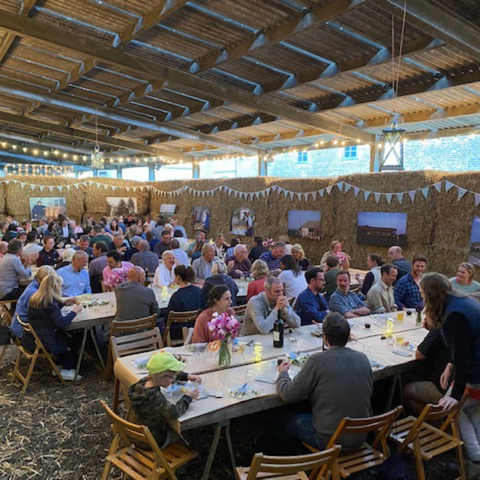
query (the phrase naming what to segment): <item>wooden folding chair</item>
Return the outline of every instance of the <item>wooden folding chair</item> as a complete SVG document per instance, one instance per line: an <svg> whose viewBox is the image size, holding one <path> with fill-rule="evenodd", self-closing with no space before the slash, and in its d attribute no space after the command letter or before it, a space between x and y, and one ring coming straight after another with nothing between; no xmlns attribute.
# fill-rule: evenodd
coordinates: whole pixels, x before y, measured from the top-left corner
<svg viewBox="0 0 480 480"><path fill-rule="evenodd" d="M173 324L184 324L197 321L196 319L200 313L199 309L194 311L184 312L175 312L171 311L168 316L167 321L166 327L163 336L163 341L166 346L182 345L183 340L174 340L172 341L170 333L171 333L171 328Z"/></svg>
<svg viewBox="0 0 480 480"><path fill-rule="evenodd" d="M232 307L235 313L235 318L241 323L242 323L246 312L247 305L245 304L246 305L235 306L237 307Z"/></svg>
<svg viewBox="0 0 480 480"><path fill-rule="evenodd" d="M156 326L155 328L145 331L128 335L118 336L120 337L113 336L110 338L110 342L112 349L113 362L115 362L118 358L129 355L157 350L163 348L163 343L159 329ZM114 412L118 412L118 407L121 388L123 391L124 397L127 403L127 410L129 410L128 398L125 389L123 389L119 380L115 377L114 391L113 408Z"/></svg>
<svg viewBox="0 0 480 480"><path fill-rule="evenodd" d="M8 306L9 305L17 302L17 300L9 300L7 301L0 301L0 317L6 327L10 328L12 321L12 314ZM0 365L4 357L10 344L10 343L4 345L0 345ZM19 340L15 338L14 341L15 344L19 345Z"/></svg>
<svg viewBox="0 0 480 480"><path fill-rule="evenodd" d="M29 385L37 359L42 358L46 359L59 380L66 386L68 385L61 376L56 364L53 360L51 354L46 349L32 326L23 322L18 318L20 324L25 335L30 334L34 337L35 343L35 349L33 353L24 348L21 344L17 346L19 351L13 373L13 379L17 378L22 382L23 386L20 396L21 399L26 391ZM30 363L29 369L25 377L20 371L20 362L22 357L25 357Z"/></svg>
<svg viewBox="0 0 480 480"><path fill-rule="evenodd" d="M194 328L190 327L182 327L182 332L183 344L185 345L189 345L191 342L194 330Z"/></svg>
<svg viewBox="0 0 480 480"><path fill-rule="evenodd" d="M135 424L122 419L111 410L102 400L101 404L112 422L112 427L114 434L114 438L110 447L101 479L108 480L112 466L117 468L130 479L139 480L148 479L154 480L167 479L178 480L175 471L179 468L198 456L197 452L190 450L181 440L161 450L150 431L146 426Z"/></svg>
<svg viewBox="0 0 480 480"><path fill-rule="evenodd" d="M153 330L156 326L158 315L155 314L150 316L134 320L122 321L112 321L110 328L110 337L114 336L117 337L147 330ZM106 380L109 380L113 366L113 362L111 342L109 342L107 357L106 374Z"/></svg>
<svg viewBox="0 0 480 480"><path fill-rule="evenodd" d="M236 472L236 476L237 480L253 480L259 478L266 478L274 480L304 480L313 479L313 474L321 469L324 473L324 477L315 477L317 478L339 480L338 472L334 466L337 458L341 450L340 446L336 445L329 449L323 451L305 455L280 457L276 456L265 456L260 453L256 453L249 468L237 467ZM311 473L307 477L307 472Z"/></svg>
<svg viewBox="0 0 480 480"><path fill-rule="evenodd" d="M387 443L387 439L393 424L398 417L403 411L403 407L399 406L393 410L384 414L368 418L351 418L347 417L343 418L331 438L327 446L327 449L331 448L338 443L339 438L344 435L353 434L361 434L365 435L371 432L377 432L371 445L365 442L357 449L345 452L339 455L337 462L341 478L347 478L353 474L382 464L390 455L390 450ZM326 474L322 469L318 474L317 479L321 478ZM304 445L313 452L317 452L318 450L306 444Z"/></svg>
<svg viewBox="0 0 480 480"><path fill-rule="evenodd" d="M460 476L456 478L463 480L467 479L466 475L462 447L463 443L460 437L457 421L462 407L469 395L465 395L459 403L449 411L445 412L442 406L429 404L425 406L418 418L411 416L402 419L394 423L391 429L390 438L398 444L400 452L408 450L414 454L418 480L426 480L423 461L428 461L445 452L452 450L456 451ZM445 419L439 429L429 423L436 422Z"/></svg>

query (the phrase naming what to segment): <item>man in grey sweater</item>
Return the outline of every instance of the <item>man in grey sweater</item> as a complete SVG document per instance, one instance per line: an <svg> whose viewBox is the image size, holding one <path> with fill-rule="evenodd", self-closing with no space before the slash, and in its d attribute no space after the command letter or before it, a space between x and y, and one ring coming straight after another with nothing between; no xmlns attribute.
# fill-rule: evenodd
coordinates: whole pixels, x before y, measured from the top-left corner
<svg viewBox="0 0 480 480"><path fill-rule="evenodd" d="M115 320L119 321L132 320L143 318L159 313L159 309L155 294L152 289L144 286L145 278L145 271L141 268L137 266L130 269L127 274L127 280L119 285L115 289L115 293L117 308Z"/></svg>
<svg viewBox="0 0 480 480"><path fill-rule="evenodd" d="M292 328L296 328L300 327L301 323L300 317L296 314L288 302L288 298L284 294L284 288L280 279L276 277L271 277L266 279L265 284L265 291L251 298L248 303L247 306L242 329L242 335L267 334L273 330L275 320L277 320L279 311L281 311L281 317L284 322Z"/></svg>
<svg viewBox="0 0 480 480"><path fill-rule="evenodd" d="M312 407L312 413L296 413L285 410L285 415L277 421L290 440L305 442L320 450L324 449L343 417L362 418L371 417L371 399L373 384L373 375L369 360L364 354L345 347L350 335L350 326L344 317L338 313L329 313L323 323L323 341L329 350L311 355L295 378L291 379L288 373L290 363L286 361L278 366L279 375L276 384L278 394L287 403L296 403L306 399L310 400ZM356 449L366 438L362 435L347 435L340 438L340 443L344 450Z"/></svg>
<svg viewBox="0 0 480 480"><path fill-rule="evenodd" d="M16 239L13 239L9 241L7 252L0 263L0 300L17 300L21 295L25 287L20 286L20 280L24 280L30 278L31 274L31 270L25 266L26 262L26 258L21 258L23 247L22 242Z"/></svg>

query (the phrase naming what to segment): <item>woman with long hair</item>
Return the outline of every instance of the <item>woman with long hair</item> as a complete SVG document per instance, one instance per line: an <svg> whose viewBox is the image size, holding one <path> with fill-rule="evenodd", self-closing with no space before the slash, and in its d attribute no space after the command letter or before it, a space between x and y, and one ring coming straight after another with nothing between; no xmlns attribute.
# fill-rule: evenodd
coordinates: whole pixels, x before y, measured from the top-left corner
<svg viewBox="0 0 480 480"><path fill-rule="evenodd" d="M219 315L225 312L234 317L234 312L231 306L232 302L230 289L225 285L219 285L212 288L210 291L207 304L207 308L197 317L194 328L192 343L197 343L210 342L215 340L212 336L207 324L212 320L215 313Z"/></svg>
<svg viewBox="0 0 480 480"><path fill-rule="evenodd" d="M343 248L342 243L338 240L333 240L331 244L331 250L323 254L321 261L322 266L326 265L326 261L329 256L337 256L339 260L339 270L348 270L350 267L350 257L347 253L343 252Z"/></svg>
<svg viewBox="0 0 480 480"><path fill-rule="evenodd" d="M425 303L426 325L432 328L440 328L446 345L452 352L452 362L448 364L440 380L443 389L448 389L453 376L453 385L444 397L437 402L447 410L456 405L468 388L471 393L463 408L463 414L458 418L462 437L467 454L472 463L471 467L480 473L480 412L480 303L453 289L452 284L446 276L438 273L429 273L424 275L420 282L420 290Z"/></svg>
<svg viewBox="0 0 480 480"><path fill-rule="evenodd" d="M80 337L65 332L64 328L68 326L82 309L81 305L74 305L73 310L66 315L62 315L61 308L65 305L61 290L63 281L61 277L55 274L44 277L37 292L32 295L29 302L28 315L28 323L32 325L48 352L56 355L56 361L63 379L68 380L74 380L76 372L75 370L80 342ZM22 344L28 351L35 351L35 340L31 334L26 333L22 337ZM77 380L82 379L77 374Z"/></svg>
<svg viewBox="0 0 480 480"><path fill-rule="evenodd" d="M290 298L297 298L300 293L307 288L304 272L300 268L296 260L290 255L284 255L280 260L282 272L280 273L278 277L282 282L284 286L284 295Z"/></svg>
<svg viewBox="0 0 480 480"><path fill-rule="evenodd" d="M299 266L302 271L306 271L310 267L310 263L308 259L305 257L305 253L303 248L302 245L297 243L298 244L294 244L291 248L291 254L296 261L298 262Z"/></svg>
<svg viewBox="0 0 480 480"><path fill-rule="evenodd" d="M454 289L463 293L468 294L474 293L480 291L480 283L474 280L475 271L473 265L469 263L465 262L461 263L457 270L456 276L449 279Z"/></svg>
<svg viewBox="0 0 480 480"><path fill-rule="evenodd" d="M174 268L175 284L179 287L177 291L174 292L170 299L167 309L167 318L170 311L179 312L185 312L203 309L205 304L205 300L202 291L198 286L194 285L196 278L194 269L190 266L179 265Z"/></svg>
<svg viewBox="0 0 480 480"><path fill-rule="evenodd" d="M262 260L258 259L252 263L251 277L255 280L248 283L246 300L249 301L253 296L257 295L265 290L264 284L266 279L270 275L270 271L266 262Z"/></svg>

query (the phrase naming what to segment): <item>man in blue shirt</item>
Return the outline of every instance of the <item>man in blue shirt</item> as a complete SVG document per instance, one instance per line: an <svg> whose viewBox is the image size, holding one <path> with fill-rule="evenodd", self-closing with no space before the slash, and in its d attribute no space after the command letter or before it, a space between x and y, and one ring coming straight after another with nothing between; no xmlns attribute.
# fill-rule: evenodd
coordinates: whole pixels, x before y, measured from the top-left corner
<svg viewBox="0 0 480 480"><path fill-rule="evenodd" d="M76 251L73 257L71 264L57 270L57 274L62 277L63 281L62 290L62 295L66 297L71 297L79 295L92 293L90 283L89 271L84 268L88 265L88 256L86 252L82 251Z"/></svg>
<svg viewBox="0 0 480 480"><path fill-rule="evenodd" d="M280 263L280 259L285 253L285 242L276 242L272 250L264 253L260 257L260 259L266 262L270 271L275 271L281 269Z"/></svg>
<svg viewBox="0 0 480 480"><path fill-rule="evenodd" d="M329 312L327 303L322 293L325 283L324 272L319 268L315 268L306 271L305 276L308 286L305 290L298 295L296 305L296 311L301 319L301 325L309 325L314 321L320 323L322 323L325 317Z"/></svg>
<svg viewBox="0 0 480 480"><path fill-rule="evenodd" d="M420 281L423 274L425 273L427 265L427 258L421 255L415 256L412 261L412 271L396 282L394 286L394 294L395 302L398 308L399 309L410 308L414 308L423 303L420 293Z"/></svg>
<svg viewBox="0 0 480 480"><path fill-rule="evenodd" d="M366 303L361 300L356 294L350 291L350 272L342 270L337 275L337 288L330 298L329 305L331 311L341 313L346 319L369 315L370 311Z"/></svg>

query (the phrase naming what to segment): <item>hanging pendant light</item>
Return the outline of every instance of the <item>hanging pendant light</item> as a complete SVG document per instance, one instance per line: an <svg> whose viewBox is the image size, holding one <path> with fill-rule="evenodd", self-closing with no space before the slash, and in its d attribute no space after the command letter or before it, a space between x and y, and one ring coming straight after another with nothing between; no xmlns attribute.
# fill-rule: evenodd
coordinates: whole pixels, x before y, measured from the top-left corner
<svg viewBox="0 0 480 480"><path fill-rule="evenodd" d="M380 164L380 170L404 170L404 157L403 138L406 131L398 126L397 121L392 121L389 127L385 128L382 132L382 140L381 144L382 152L382 156Z"/></svg>
<svg viewBox="0 0 480 480"><path fill-rule="evenodd" d="M100 148L98 140L98 115L95 118L95 133L96 137L94 151L91 157L91 166L93 170L98 170L104 168L105 162L104 153L100 151Z"/></svg>

